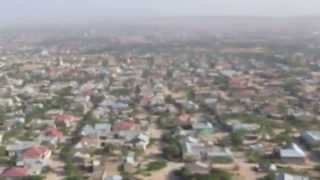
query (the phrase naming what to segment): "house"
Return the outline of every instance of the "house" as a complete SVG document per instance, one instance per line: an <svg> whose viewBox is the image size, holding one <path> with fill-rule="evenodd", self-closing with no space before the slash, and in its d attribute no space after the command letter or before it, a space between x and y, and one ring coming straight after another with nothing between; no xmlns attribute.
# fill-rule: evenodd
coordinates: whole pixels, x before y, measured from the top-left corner
<svg viewBox="0 0 320 180"><path fill-rule="evenodd" d="M87 158L84 157L82 160L83 167L88 171L92 173L94 173L95 170L100 170L100 168L99 168L101 165L101 161L93 157L90 157L89 153Z"/></svg>
<svg viewBox="0 0 320 180"><path fill-rule="evenodd" d="M170 114L179 114L179 111L174 105L170 104L168 106L167 104L167 109Z"/></svg>
<svg viewBox="0 0 320 180"><path fill-rule="evenodd" d="M19 177L29 176L28 175L28 169L25 167L20 167L16 166L14 167L10 167L6 169L2 172L0 176L8 179L12 178L13 179Z"/></svg>
<svg viewBox="0 0 320 180"><path fill-rule="evenodd" d="M134 123L129 121L118 121L114 123L113 122L112 129L114 131L119 131L128 130L132 130L134 126Z"/></svg>
<svg viewBox="0 0 320 180"><path fill-rule="evenodd" d="M276 155L284 162L293 163L301 163L305 162L305 160L307 156L305 153L297 144L293 143L287 148L280 149L276 149L275 151Z"/></svg>
<svg viewBox="0 0 320 180"><path fill-rule="evenodd" d="M302 176L289 174L285 173L278 173L277 175L276 173L275 180L309 180L309 177Z"/></svg>
<svg viewBox="0 0 320 180"><path fill-rule="evenodd" d="M150 142L150 137L140 131L132 131L128 130L130 131L120 131L115 133L113 139L109 139L106 141L115 143L119 145L125 145L127 146L136 148L141 150L145 150L149 144Z"/></svg>
<svg viewBox="0 0 320 180"><path fill-rule="evenodd" d="M212 110L214 110L214 108L216 104L218 101L218 99L216 98L208 98L207 95L204 101L204 105L205 103L206 107Z"/></svg>
<svg viewBox="0 0 320 180"><path fill-rule="evenodd" d="M194 122L192 125L192 129L200 133L207 134L212 134L214 131L213 125L209 122Z"/></svg>
<svg viewBox="0 0 320 180"><path fill-rule="evenodd" d="M199 105L192 101L181 100L177 100L178 105L179 104L184 108L189 111L195 111L199 109Z"/></svg>
<svg viewBox="0 0 320 180"><path fill-rule="evenodd" d="M5 107L5 106L12 107L14 104L13 99L9 98L4 99L0 98L0 106Z"/></svg>
<svg viewBox="0 0 320 180"><path fill-rule="evenodd" d="M112 175L114 176L109 176L104 179L106 180L123 180L123 177L119 175Z"/></svg>
<svg viewBox="0 0 320 180"><path fill-rule="evenodd" d="M98 148L101 146L101 142L100 142L99 138L95 137L82 137L81 139L75 146L76 149L83 149Z"/></svg>
<svg viewBox="0 0 320 180"><path fill-rule="evenodd" d="M43 161L35 159L26 159L22 161L19 161L15 164L18 166L23 166L27 168L28 170L28 174L31 175L40 175L44 167L45 167L48 165Z"/></svg>
<svg viewBox="0 0 320 180"><path fill-rule="evenodd" d="M81 135L84 136L90 136L105 137L107 133L108 133L111 131L111 127L110 124L106 123L98 123L96 124L92 126L93 125L88 125L84 126L81 132Z"/></svg>
<svg viewBox="0 0 320 180"><path fill-rule="evenodd" d="M92 164L91 163L92 158L90 154L85 152L76 151L73 156L74 162L79 166L81 166L85 168L89 168L86 170L90 170Z"/></svg>
<svg viewBox="0 0 320 180"><path fill-rule="evenodd" d="M123 110L128 108L130 106L128 104L123 102L117 101L116 102L112 102L109 106L110 108L116 111L119 110Z"/></svg>
<svg viewBox="0 0 320 180"><path fill-rule="evenodd" d="M10 144L6 146L6 149L8 153L9 157L17 156L17 155L21 154L22 151L34 145L34 142L30 141L17 141L13 144Z"/></svg>
<svg viewBox="0 0 320 180"><path fill-rule="evenodd" d="M53 120L37 119L32 119L32 121L30 123L30 127L34 129L38 129L43 127L46 126L55 126L55 121Z"/></svg>
<svg viewBox="0 0 320 180"><path fill-rule="evenodd" d="M46 160L50 158L51 154L51 149L50 151L47 147L40 145L33 145L23 150L19 156L22 160Z"/></svg>
<svg viewBox="0 0 320 180"><path fill-rule="evenodd" d="M190 161L194 161L207 160L215 162L219 159L223 159L232 161L232 152L227 148L223 148L215 146L205 144L205 143L199 141L199 140L192 137L188 137L183 140L182 144L183 150L183 158Z"/></svg>
<svg viewBox="0 0 320 180"><path fill-rule="evenodd" d="M15 128L17 126L25 123L25 118L23 117L11 117L13 118L9 118L4 121L3 126L6 130L9 130Z"/></svg>
<svg viewBox="0 0 320 180"><path fill-rule="evenodd" d="M231 87L240 89L245 88L247 83L243 76L232 76L234 77L230 77L228 80L229 87L230 85Z"/></svg>
<svg viewBox="0 0 320 180"><path fill-rule="evenodd" d="M124 171L127 172L132 173L136 171L136 168L138 164L135 159L135 153L133 152L129 152L127 156L125 156L123 166Z"/></svg>
<svg viewBox="0 0 320 180"><path fill-rule="evenodd" d="M142 133L140 134L136 137L134 141L135 143L135 147L142 150L146 150L146 149L150 142L150 140L149 136L148 136L145 134Z"/></svg>
<svg viewBox="0 0 320 180"><path fill-rule="evenodd" d="M82 128L81 133L82 134L80 135L85 136L95 135L94 128L92 125L86 125Z"/></svg>
<svg viewBox="0 0 320 180"><path fill-rule="evenodd" d="M264 107L263 106L262 113L263 115L274 118L281 118L282 116L281 111L280 113L279 107L278 109L275 105L269 104L271 105L268 105Z"/></svg>
<svg viewBox="0 0 320 180"><path fill-rule="evenodd" d="M260 129L260 125L253 123L245 123L241 122L238 120L229 120L227 123L227 127L232 131L239 131L254 132Z"/></svg>
<svg viewBox="0 0 320 180"><path fill-rule="evenodd" d="M184 123L188 123L190 119L190 115L189 115L185 113L181 114L178 118L179 122L183 124Z"/></svg>
<svg viewBox="0 0 320 180"><path fill-rule="evenodd" d="M308 146L313 147L318 147L320 144L320 131L304 131L303 133L302 131L301 137L302 141L308 145Z"/></svg>
<svg viewBox="0 0 320 180"><path fill-rule="evenodd" d="M104 180L106 176L106 171L104 166L94 166L93 168L93 172L91 174L91 178L89 179L96 180Z"/></svg>
<svg viewBox="0 0 320 180"><path fill-rule="evenodd" d="M49 126L47 127L41 131L42 136L39 138L43 140L43 141L50 142L52 144L56 144L58 141L62 139L64 135L63 134L62 132L58 130L55 126Z"/></svg>
<svg viewBox="0 0 320 180"><path fill-rule="evenodd" d="M62 122L66 124L67 127L71 126L74 123L80 120L81 118L70 114L64 113L60 113L62 114L54 114L50 116L52 119L58 122Z"/></svg>
<svg viewBox="0 0 320 180"><path fill-rule="evenodd" d="M111 130L111 125L107 123L98 123L94 125L95 134L100 137L101 136L105 136L105 134L110 132Z"/></svg>
<svg viewBox="0 0 320 180"><path fill-rule="evenodd" d="M191 171L191 174L200 174L207 175L210 171L210 167L206 164L202 162L197 161L197 162L192 163L188 163L185 165L185 169L186 168Z"/></svg>

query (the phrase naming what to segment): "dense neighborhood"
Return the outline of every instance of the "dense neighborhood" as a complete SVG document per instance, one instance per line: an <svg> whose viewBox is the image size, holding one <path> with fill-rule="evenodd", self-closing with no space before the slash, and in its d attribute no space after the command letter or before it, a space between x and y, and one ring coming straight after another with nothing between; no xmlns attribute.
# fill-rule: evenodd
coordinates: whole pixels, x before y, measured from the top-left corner
<svg viewBox="0 0 320 180"><path fill-rule="evenodd" d="M28 32L1 32L0 45L0 176L5 179L43 179L54 180L58 179L75 180L81 179L102 180L159 180L166 179L199 180L205 179L230 180L255 180L307 180L320 178L320 39L317 33L311 32L292 43L291 34L275 33L274 37L277 41L255 37L249 40L245 37L229 34L223 36L208 34L198 39L188 32L169 33L160 30L149 34L122 32L118 34L101 33L93 30L61 34L61 32L40 32L36 35Z"/></svg>

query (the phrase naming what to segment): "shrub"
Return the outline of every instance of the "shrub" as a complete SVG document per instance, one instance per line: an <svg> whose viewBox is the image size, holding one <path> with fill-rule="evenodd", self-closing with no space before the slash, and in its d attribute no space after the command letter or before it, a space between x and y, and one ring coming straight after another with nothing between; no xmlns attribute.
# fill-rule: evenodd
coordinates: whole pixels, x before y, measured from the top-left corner
<svg viewBox="0 0 320 180"><path fill-rule="evenodd" d="M159 160L161 161L156 161L150 162L147 166L147 170L150 171L154 171L162 169L166 167L167 166L167 162L163 160Z"/></svg>
<svg viewBox="0 0 320 180"><path fill-rule="evenodd" d="M242 131L234 131L236 132L232 132L230 135L230 139L233 146L238 146L242 145L244 137L244 132Z"/></svg>
<svg viewBox="0 0 320 180"><path fill-rule="evenodd" d="M162 140L165 144L163 149L163 153L164 157L170 160L176 159L180 159L182 156L182 148L180 144L178 139L174 137L172 137L172 134L168 133L163 135Z"/></svg>
<svg viewBox="0 0 320 180"><path fill-rule="evenodd" d="M218 169L213 169L207 174L192 174L192 173L189 169L184 167L176 172L176 175L180 177L185 180L231 180L231 174L225 171Z"/></svg>

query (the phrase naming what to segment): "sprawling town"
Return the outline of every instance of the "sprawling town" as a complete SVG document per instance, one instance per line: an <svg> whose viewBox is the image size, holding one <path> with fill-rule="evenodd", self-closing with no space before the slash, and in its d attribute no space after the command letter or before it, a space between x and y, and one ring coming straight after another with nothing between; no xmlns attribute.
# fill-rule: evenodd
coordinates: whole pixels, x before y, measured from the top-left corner
<svg viewBox="0 0 320 180"><path fill-rule="evenodd" d="M171 24L170 29L161 24L141 24L141 26L117 25L110 27L82 27L72 28L62 27L14 30L2 29L0 33L0 179L47 180L205 180L304 180L320 179L320 37L319 28L302 21L296 23L272 22L267 26L256 25L257 27L246 26L246 20L241 19L225 23L210 24L204 29L197 27L199 22L174 26L172 22L162 22Z"/></svg>

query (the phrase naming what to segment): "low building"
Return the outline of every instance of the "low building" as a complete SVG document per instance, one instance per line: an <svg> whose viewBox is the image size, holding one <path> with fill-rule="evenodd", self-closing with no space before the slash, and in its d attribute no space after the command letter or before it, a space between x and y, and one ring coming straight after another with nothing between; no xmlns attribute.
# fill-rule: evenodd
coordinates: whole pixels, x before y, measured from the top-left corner
<svg viewBox="0 0 320 180"><path fill-rule="evenodd" d="M231 120L227 122L227 125L231 131L241 131L254 132L260 129L260 125L253 123L243 123L238 120Z"/></svg>
<svg viewBox="0 0 320 180"><path fill-rule="evenodd" d="M17 141L12 144L10 144L6 146L6 150L9 156L10 157L17 156L24 150L34 145L35 143L31 141Z"/></svg>
<svg viewBox="0 0 320 180"><path fill-rule="evenodd" d="M201 162L197 161L197 162L192 163L188 163L185 165L185 169L186 168L191 171L191 174L201 174L206 175L210 172L210 168L209 165L205 164Z"/></svg>
<svg viewBox="0 0 320 180"><path fill-rule="evenodd" d="M209 122L196 122L192 124L192 129L200 133L205 134L212 134L214 132L214 128L212 124Z"/></svg>
<svg viewBox="0 0 320 180"><path fill-rule="evenodd" d="M134 152L129 152L129 154L125 157L124 158L123 169L125 172L134 173L137 169L138 164L135 159L135 155Z"/></svg>
<svg viewBox="0 0 320 180"><path fill-rule="evenodd" d="M118 121L114 123L113 122L112 129L113 131L117 131L132 130L134 127L134 123L129 121Z"/></svg>
<svg viewBox="0 0 320 180"><path fill-rule="evenodd" d="M63 134L63 133L54 126L48 126L48 127L42 130L40 138L43 141L48 142L52 144L56 144L57 142L61 141L64 135Z"/></svg>
<svg viewBox="0 0 320 180"><path fill-rule="evenodd" d="M140 134L136 137L134 141L135 145L135 147L142 150L146 150L148 145L149 145L150 141L149 135L148 137L147 135L140 133L142 134Z"/></svg>
<svg viewBox="0 0 320 180"><path fill-rule="evenodd" d="M276 180L309 180L309 177L302 176L289 174L285 173L278 173L280 174L276 174L275 179Z"/></svg>
<svg viewBox="0 0 320 180"><path fill-rule="evenodd" d="M28 169L24 167L20 167L16 166L17 167L10 167L6 169L2 172L0 176L2 177L1 180L2 178L9 179L15 179L20 177L24 177L29 175L28 173Z"/></svg>
<svg viewBox="0 0 320 180"><path fill-rule="evenodd" d="M21 154L21 158L25 160L26 159L35 159L42 160L49 159L51 155L51 149L50 151L47 147L40 145L35 145L33 146L32 146L23 150Z"/></svg>
<svg viewBox="0 0 320 180"><path fill-rule="evenodd" d="M203 160L204 161L208 161L216 163L220 163L223 161L224 163L231 162L232 162L232 153L229 148L224 148L216 146L210 146L205 144L194 138L190 137L189 137L182 141L183 153L183 158L188 161L199 161Z"/></svg>
<svg viewBox="0 0 320 180"><path fill-rule="evenodd" d="M282 149L278 149L274 152L280 157L281 161L288 163L298 163L296 164L304 163L306 158L307 157L305 153L297 144L293 143L287 148Z"/></svg>
<svg viewBox="0 0 320 180"><path fill-rule="evenodd" d="M302 131L301 138L305 144L306 143L309 147L319 147L320 145L320 131L304 131L303 133Z"/></svg>
<svg viewBox="0 0 320 180"><path fill-rule="evenodd" d="M75 146L76 149L85 149L100 148L101 146L101 142L99 138L95 137L82 137L81 139Z"/></svg>
<svg viewBox="0 0 320 180"><path fill-rule="evenodd" d="M52 119L56 121L57 122L61 122L63 123L68 127L75 125L78 121L80 121L81 118L77 116L72 115L72 114L65 113L61 113L59 114L53 114L49 117Z"/></svg>
<svg viewBox="0 0 320 180"><path fill-rule="evenodd" d="M123 180L123 177L119 175L112 175L114 176L109 176L104 179L106 180Z"/></svg>
<svg viewBox="0 0 320 180"><path fill-rule="evenodd" d="M107 123L98 123L96 124L92 126L93 125L88 125L84 126L81 132L81 135L84 136L94 136L102 138L107 136L106 135L111 131L111 125Z"/></svg>

